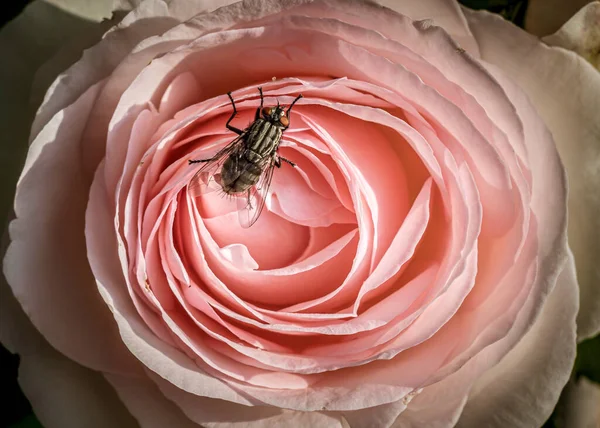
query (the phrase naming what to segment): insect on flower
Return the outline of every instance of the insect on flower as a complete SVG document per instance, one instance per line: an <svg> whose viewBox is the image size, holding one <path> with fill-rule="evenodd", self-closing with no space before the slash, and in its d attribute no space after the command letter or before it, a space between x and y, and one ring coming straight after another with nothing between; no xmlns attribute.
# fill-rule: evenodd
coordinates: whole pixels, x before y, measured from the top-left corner
<svg viewBox="0 0 600 428"><path fill-rule="evenodd" d="M201 167L192 178L187 189L194 197L214 191L221 191L225 194L235 196L238 206L238 214L241 227L248 228L255 223L263 210L275 167L280 168L283 161L295 167L293 162L278 155L278 150L283 133L290 125L290 113L294 104L303 96L299 94L286 110L279 105L272 107L263 107L263 90L259 86L260 106L256 111L254 121L244 130L233 127L230 123L238 113L231 92L227 93L233 108L232 114L225 126L239 136L209 159L189 160L189 164L203 163Z"/></svg>

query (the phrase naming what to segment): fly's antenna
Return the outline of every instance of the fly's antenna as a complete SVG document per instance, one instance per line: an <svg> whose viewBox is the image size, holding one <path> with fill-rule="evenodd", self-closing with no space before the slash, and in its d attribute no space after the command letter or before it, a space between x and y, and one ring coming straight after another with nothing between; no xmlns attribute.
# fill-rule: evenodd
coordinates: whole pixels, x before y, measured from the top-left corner
<svg viewBox="0 0 600 428"><path fill-rule="evenodd" d="M299 94L295 99L290 105L287 110L286 115L287 116L289 117L289 114L292 109L292 108L297 101L302 98L303 98L302 94Z"/></svg>

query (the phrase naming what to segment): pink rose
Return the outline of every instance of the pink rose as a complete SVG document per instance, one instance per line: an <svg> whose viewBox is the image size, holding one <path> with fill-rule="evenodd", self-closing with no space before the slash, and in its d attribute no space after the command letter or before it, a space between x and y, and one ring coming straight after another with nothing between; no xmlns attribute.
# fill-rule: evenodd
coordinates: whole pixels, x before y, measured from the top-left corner
<svg viewBox="0 0 600 428"><path fill-rule="evenodd" d="M384 2L389 8L363 1L172 1L144 0L50 85L31 127L31 144L16 194L4 269L8 284L39 336L7 293L3 342L23 356L21 382L44 426L132 426L134 417L141 426L349 426L353 427L540 426L548 416L569 376L575 352L578 291L574 261L567 245L567 187L558 147L577 140L581 132L565 110L576 104L592 124L599 114L590 109L600 91L600 77L583 58L550 47L492 14L474 12L444 0ZM231 125L245 129L259 104L258 87L263 87L265 106L288 105L299 95L278 153L296 164L277 167L261 218L249 229L239 225L237 197L224 198L217 192L197 195L187 188L199 166L187 164L190 159L208 159L237 136L224 127L233 110L226 93L231 90L238 112ZM584 288L598 277L588 254L591 244L576 233L588 229L588 209L571 242ZM580 316L579 337L591 336L598 328L597 306ZM57 381L67 385L53 398L46 397ZM576 153L562 156L567 165Z"/></svg>

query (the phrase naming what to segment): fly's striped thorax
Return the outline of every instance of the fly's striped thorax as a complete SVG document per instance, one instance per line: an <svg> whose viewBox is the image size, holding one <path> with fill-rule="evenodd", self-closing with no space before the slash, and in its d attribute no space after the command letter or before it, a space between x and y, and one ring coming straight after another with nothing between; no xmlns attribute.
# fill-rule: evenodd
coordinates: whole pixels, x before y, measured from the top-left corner
<svg viewBox="0 0 600 428"><path fill-rule="evenodd" d="M246 137L246 141L248 145L248 148L260 156L265 157L272 155L277 149L282 136L282 129L261 118L255 121L251 126Z"/></svg>

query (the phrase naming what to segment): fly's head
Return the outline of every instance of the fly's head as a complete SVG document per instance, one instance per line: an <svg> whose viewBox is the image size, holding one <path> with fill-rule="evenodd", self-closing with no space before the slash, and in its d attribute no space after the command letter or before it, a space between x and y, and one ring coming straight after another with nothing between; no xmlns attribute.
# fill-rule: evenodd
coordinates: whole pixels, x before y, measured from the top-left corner
<svg viewBox="0 0 600 428"><path fill-rule="evenodd" d="M278 105L275 107L266 107L262 109L262 115L264 119L268 121L274 125L286 129L289 125L289 119L286 114L285 110Z"/></svg>

